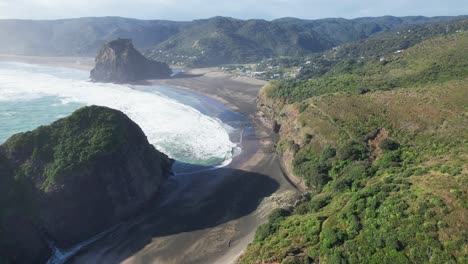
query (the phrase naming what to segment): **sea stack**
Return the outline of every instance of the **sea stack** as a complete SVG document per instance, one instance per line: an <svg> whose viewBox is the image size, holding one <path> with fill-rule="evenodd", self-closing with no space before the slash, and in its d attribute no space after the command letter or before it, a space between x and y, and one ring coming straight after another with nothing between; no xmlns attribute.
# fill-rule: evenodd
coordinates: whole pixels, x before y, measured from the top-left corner
<svg viewBox="0 0 468 264"><path fill-rule="evenodd" d="M95 82L128 83L144 80L151 79L165 78L171 75L172 71L166 63L157 61L150 60L145 57L138 51L134 47L131 39L118 39L107 43L101 48L95 60L95 67L91 72L91 80Z"/></svg>
<svg viewBox="0 0 468 264"><path fill-rule="evenodd" d="M78 110L68 117L57 121L48 126L42 126L33 131L14 135L0 146L0 252L0 264L3 256L8 256L7 263L45 263L51 253L48 244L52 240L61 248L67 248L74 244L85 240L134 215L155 197L164 181L171 175L173 161L164 154L157 151L148 141L140 127L121 112L106 107L90 106Z"/></svg>

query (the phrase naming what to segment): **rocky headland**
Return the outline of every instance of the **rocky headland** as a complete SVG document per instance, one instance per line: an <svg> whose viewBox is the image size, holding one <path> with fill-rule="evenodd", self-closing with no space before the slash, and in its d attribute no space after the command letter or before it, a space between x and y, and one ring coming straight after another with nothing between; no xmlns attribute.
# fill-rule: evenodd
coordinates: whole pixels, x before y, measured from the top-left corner
<svg viewBox="0 0 468 264"><path fill-rule="evenodd" d="M90 76L93 82L129 83L149 79L168 78L172 73L172 71L166 63L157 61L150 60L145 57L138 51L134 47L130 39L119 39L106 43L100 50L95 59L95 68L91 70Z"/></svg>
<svg viewBox="0 0 468 264"><path fill-rule="evenodd" d="M157 151L148 141L140 127L120 111L98 106L91 106L77 110L69 117L59 120L48 126L43 126L33 131L14 135L0 147L0 256L7 256L7 260L0 257L0 262L13 263L44 263L51 254L49 243L52 241L60 247L66 248L105 230L136 213L157 194L162 184L170 175L173 161L164 154Z"/></svg>

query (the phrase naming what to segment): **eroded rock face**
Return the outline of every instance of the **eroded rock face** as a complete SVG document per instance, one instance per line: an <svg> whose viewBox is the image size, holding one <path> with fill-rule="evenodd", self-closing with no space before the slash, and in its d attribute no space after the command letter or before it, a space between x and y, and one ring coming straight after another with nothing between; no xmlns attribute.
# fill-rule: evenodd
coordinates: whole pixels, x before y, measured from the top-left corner
<svg viewBox="0 0 468 264"><path fill-rule="evenodd" d="M133 47L132 41L129 39L118 39L105 44L98 53L97 57L95 59L95 67L91 72L90 76L93 82L129 83L142 80L162 78L169 77L172 73L172 71L166 63L150 60L145 57Z"/></svg>
<svg viewBox="0 0 468 264"><path fill-rule="evenodd" d="M4 258L13 263L44 263L33 261L43 260L51 254L47 246L47 239L53 240L64 248L87 239L103 231L138 212L146 204L154 198L162 184L170 176L173 161L155 149L148 141L142 130L122 112L104 107L91 106L78 110L70 116L32 131L15 135L0 146L0 206L0 259Z"/></svg>

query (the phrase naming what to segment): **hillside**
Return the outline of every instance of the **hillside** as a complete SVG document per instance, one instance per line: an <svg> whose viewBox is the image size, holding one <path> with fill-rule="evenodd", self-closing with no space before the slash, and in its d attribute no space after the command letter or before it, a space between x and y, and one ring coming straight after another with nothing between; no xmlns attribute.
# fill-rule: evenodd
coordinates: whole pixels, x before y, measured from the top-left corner
<svg viewBox="0 0 468 264"><path fill-rule="evenodd" d="M402 26L424 24L450 20L456 18L442 17L427 18L423 17L404 17L400 18L387 16L383 17L351 19L335 19L305 20L290 18L280 19L271 21L259 20L243 20L221 17L195 21L183 29L179 33L151 49L146 50L145 54L151 58L167 62L171 64L178 64L196 66L211 66L225 64L257 62L265 58L284 56L299 56L323 51L342 44L366 38L374 34L398 28Z"/></svg>
<svg viewBox="0 0 468 264"><path fill-rule="evenodd" d="M255 238L241 259L241 263L353 263L466 263L468 259L466 244L468 237L468 201L466 126L468 67L468 32L460 32L448 36L430 39L399 53L386 54L383 60L369 59L350 66L338 65L325 75L307 80L267 84L261 91L259 107L263 114L279 127L280 138L277 149L282 159L285 169L297 184L307 189L311 195L290 210L280 209L271 215L269 222L257 229Z"/></svg>
<svg viewBox="0 0 468 264"><path fill-rule="evenodd" d="M298 78L305 79L317 76L325 73L338 63L353 63L371 58L381 58L381 56L394 52L398 53L428 39L452 34L459 32L468 30L468 19L464 18L462 19L456 19L452 21L445 21L422 25L416 25L404 26L388 32L382 32L365 39L356 42L348 43L316 55L311 58L307 58L313 63L306 65L302 64L302 69Z"/></svg>
<svg viewBox="0 0 468 264"><path fill-rule="evenodd" d="M273 82L268 89L269 95L274 98L284 99L291 103L311 97L338 92L364 93L376 90L388 90L403 87L426 84L432 82L442 82L447 80L464 78L468 74L467 59L468 50L466 33L461 33L442 38L428 40L412 48L396 53L392 52L381 56L358 60L343 60L331 68L326 74L311 79Z"/></svg>
<svg viewBox="0 0 468 264"><path fill-rule="evenodd" d="M2 41L0 41L0 53L6 54L44 56L89 56L94 57L101 46L107 42L119 38L128 38L133 39L135 46L139 49L150 47L159 43L167 39L178 32L185 23L179 22L152 20L142 20L114 17L99 17L95 18L85 18L54 20L0 20L0 34Z"/></svg>
<svg viewBox="0 0 468 264"><path fill-rule="evenodd" d="M107 42L119 38L132 38L135 46L138 50L148 49L147 53L151 58L173 64L201 66L241 62L246 63L273 56L293 56L326 50L338 45L366 38L376 33L391 30L402 26L423 24L451 20L458 17L392 17L388 16L375 18L307 20L287 18L272 21L258 20L240 20L221 17L185 22L154 20L141 20L116 17L105 17L52 20L0 20L0 54L47 56L95 56L101 46Z"/></svg>
<svg viewBox="0 0 468 264"><path fill-rule="evenodd" d="M296 78L304 80L323 75L327 73L338 64L347 67L373 58L378 59L385 55L392 53L399 53L423 41L431 38L444 36L468 30L468 20L464 18L446 21L423 24L402 26L395 29L374 34L367 38L354 42L344 44L327 50L322 52L308 54L304 56L292 56L276 57L263 60L256 64L244 65L234 65L226 67L230 72L234 74L250 76L254 73L262 73L254 76L265 80L284 79Z"/></svg>
<svg viewBox="0 0 468 264"><path fill-rule="evenodd" d="M70 116L57 121L50 125L40 127L33 131L14 135L0 146L0 263L44 263L51 253L49 246L52 241L62 249L83 241L109 228L136 213L156 195L161 185L171 174L172 161L165 155L157 151L148 141L141 129L122 112L103 107L91 106L77 110Z"/></svg>

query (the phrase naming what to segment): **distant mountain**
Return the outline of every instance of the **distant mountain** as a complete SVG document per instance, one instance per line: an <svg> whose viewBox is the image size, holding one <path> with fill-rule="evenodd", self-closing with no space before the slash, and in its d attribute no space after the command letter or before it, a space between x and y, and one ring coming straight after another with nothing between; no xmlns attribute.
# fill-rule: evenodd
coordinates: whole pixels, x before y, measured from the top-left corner
<svg viewBox="0 0 468 264"><path fill-rule="evenodd" d="M116 17L100 17L98 18L86 18L55 20L46 20L42 21L32 20L0 20L0 53L27 55L66 56L95 56L97 51L101 48L104 43L119 38L132 38L137 48L141 49L153 46L167 39L178 32L185 23L181 22L150 20L140 20Z"/></svg>
<svg viewBox="0 0 468 264"><path fill-rule="evenodd" d="M347 19L338 18L315 20L304 20L293 18L285 18L272 21L258 20L241 20L223 17L217 17L209 19L195 21L185 27L177 34L151 49L144 52L147 56L173 64L181 64L195 66L211 66L223 64L242 63L249 63L256 62L264 58L283 56L298 56L323 51L342 44L367 38L377 33L392 30L403 26L424 24L455 19L455 17L436 17L432 18L422 17L386 17Z"/></svg>
<svg viewBox="0 0 468 264"><path fill-rule="evenodd" d="M180 63L198 66L209 66L230 63L254 62L261 58L275 56L297 55L305 53L321 51L334 45L332 40L326 36L322 36L312 30L293 24L277 22L270 22L263 20L250 20L246 21L221 17L196 21L181 32L146 52L149 57L167 61L171 63Z"/></svg>
<svg viewBox="0 0 468 264"><path fill-rule="evenodd" d="M155 20L140 20L117 17L83 18L45 21L27 20L0 20L0 53L27 55L54 56L94 56L104 43L117 38L132 38L136 49L145 50L146 56L173 64L197 66L209 66L222 64L255 62L262 58L278 56L295 56L323 51L342 44L366 38L376 33L390 30L405 26L452 20L457 17L387 17L349 19L335 18L315 20L307 20L292 18L285 18L271 21L259 20L241 20L223 17L217 17L189 22L182 22Z"/></svg>

